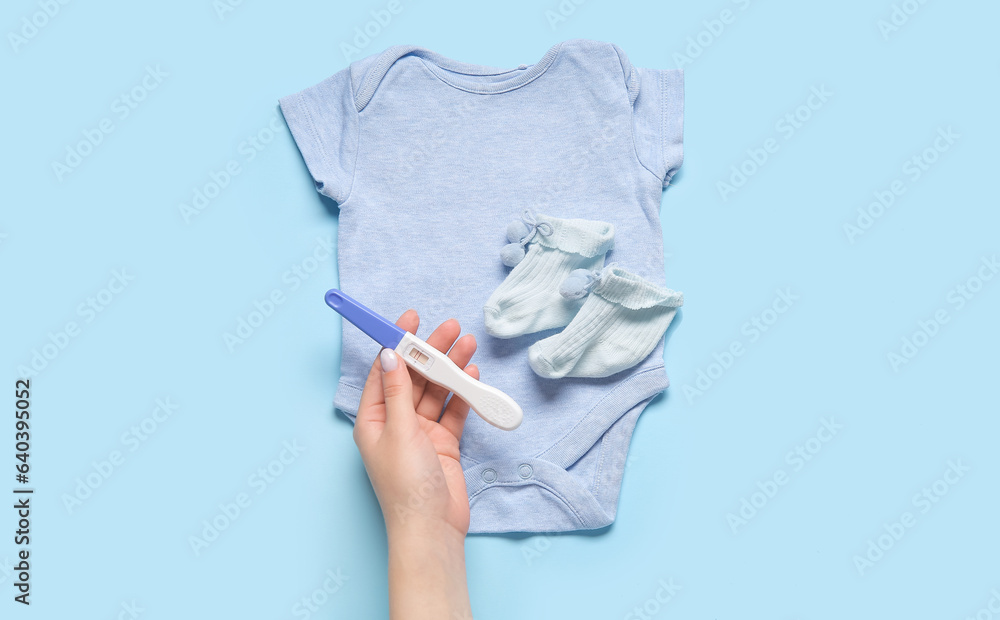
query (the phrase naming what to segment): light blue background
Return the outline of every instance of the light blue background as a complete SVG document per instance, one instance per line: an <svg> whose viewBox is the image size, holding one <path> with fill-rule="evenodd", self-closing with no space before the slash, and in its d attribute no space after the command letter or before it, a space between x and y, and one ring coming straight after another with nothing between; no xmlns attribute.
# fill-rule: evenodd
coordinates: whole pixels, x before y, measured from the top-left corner
<svg viewBox="0 0 1000 620"><path fill-rule="evenodd" d="M666 364L674 385L640 417L614 526L592 535L471 537L467 544L470 591L476 618L622 618L644 604L650 618L973 618L1000 588L997 475L1000 470L997 383L999 279L993 278L960 310L946 298L1000 248L996 186L997 3L928 1L886 40L876 24L891 17L893 2L584 2L553 27L545 15L560 3L400 1L403 9L363 50L364 55L412 42L465 62L503 66L535 62L557 40L588 38L616 42L638 66L665 68L727 7L736 18L686 69L685 164L664 197L662 213L670 286L685 292L686 306L668 336ZM12 575L0 570L4 617L111 618L135 600L145 618L290 618L295 604L338 568L349 579L312 618L386 617L386 545L381 517L345 419L331 409L339 355L339 322L321 298L338 281L335 260L328 258L295 290L282 275L314 253L317 237L336 237L336 208L318 197L276 107L277 98L312 85L348 64L341 47L387 3L243 2L221 20L208 0L147 5L133 2L69 3L15 53L9 44L2 54L4 138L0 255L5 381L71 319L83 329L32 382L33 590L30 610L13 603ZM197 558L187 540L241 491L253 504ZM60 183L50 165L106 116L116 129ZM243 172L188 224L177 207L234 158ZM842 228L897 178L908 190L852 245ZM71 515L61 498L116 448L126 461ZM287 298L245 343L230 352L222 339L275 288ZM917 523L862 576L852 560L908 510ZM716 186L770 137L780 146L738 192L723 200ZM910 362L894 370L887 357L940 308L950 318ZM781 468L789 482L734 534L726 518ZM119 436L152 413L157 398L170 398L180 408L134 453ZM284 440L296 440L307 449L259 496L247 478L280 454ZM926 515L910 501L958 459L971 468ZM112 110L113 100L139 83L148 64L169 74L125 120ZM123 267L135 279L89 324L76 310ZM949 126L961 137L915 182L902 169ZM775 125L822 84L833 94L791 138ZM825 415L844 427L798 472L785 455L815 436ZM799 299L755 342L742 326L765 311L785 286ZM13 484L13 416L0 423L4 495ZM4 4L2 31L16 33L39 5L21 0ZM251 162L239 146L273 119L281 130ZM0 560L13 561L13 510L0 511ZM736 340L746 352L722 373L709 365ZM701 370L718 376L702 396L685 397ZM661 578L682 587L670 602L653 604Z"/></svg>

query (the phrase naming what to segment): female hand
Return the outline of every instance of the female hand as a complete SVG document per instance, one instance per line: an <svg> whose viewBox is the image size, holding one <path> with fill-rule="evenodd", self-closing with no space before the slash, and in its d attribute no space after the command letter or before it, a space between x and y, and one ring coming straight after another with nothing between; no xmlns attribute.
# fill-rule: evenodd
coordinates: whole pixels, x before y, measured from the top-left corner
<svg viewBox="0 0 1000 620"><path fill-rule="evenodd" d="M465 574L464 541L470 522L469 501L459 455L459 443L470 406L455 396L444 406L449 392L411 371L393 350L383 348L371 368L362 395L354 427L354 437L384 515L389 543L390 617L395 618L471 618ZM478 367L468 364L477 347L475 339L470 333L458 339L461 329L457 320L447 319L425 341L442 352L474 378L479 379ZM416 312L408 309L395 324L414 334L420 322Z"/></svg>

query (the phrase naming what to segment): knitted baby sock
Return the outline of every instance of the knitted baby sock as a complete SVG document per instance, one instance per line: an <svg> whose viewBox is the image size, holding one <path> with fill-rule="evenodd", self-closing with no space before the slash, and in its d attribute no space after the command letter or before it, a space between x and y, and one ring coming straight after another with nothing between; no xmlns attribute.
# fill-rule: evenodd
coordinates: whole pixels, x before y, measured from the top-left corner
<svg viewBox="0 0 1000 620"><path fill-rule="evenodd" d="M537 220L530 210L524 210L521 220L515 220L508 226L507 237L510 242L500 254L505 265L515 267L484 304L485 329L490 335L500 338L511 338L568 324L584 302L578 299L570 299L560 295L557 286L575 269L596 269L603 263L605 255L613 246L614 226L606 222L580 219L563 219L539 214Z"/></svg>
<svg viewBox="0 0 1000 620"><path fill-rule="evenodd" d="M600 271L577 270L560 286L560 293L569 298L588 296L583 306L566 328L557 334L534 343L529 349L529 364L538 375L554 379L564 377L605 377L634 366L647 357L659 342L683 301L684 294L657 286L611 263Z"/></svg>

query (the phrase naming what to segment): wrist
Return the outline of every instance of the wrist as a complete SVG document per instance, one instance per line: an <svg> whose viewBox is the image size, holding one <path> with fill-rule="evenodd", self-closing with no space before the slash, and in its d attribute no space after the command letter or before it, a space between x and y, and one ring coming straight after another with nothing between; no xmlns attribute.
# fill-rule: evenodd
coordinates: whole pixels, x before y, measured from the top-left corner
<svg viewBox="0 0 1000 620"><path fill-rule="evenodd" d="M445 550L457 550L464 554L464 546L466 533L457 529L443 520L428 516L411 514L403 518L386 519L387 536L389 544L405 545L409 547L432 546Z"/></svg>
<svg viewBox="0 0 1000 620"><path fill-rule="evenodd" d="M423 519L391 524L387 523L390 602L390 617L394 620L464 620L472 618L466 581L464 533L443 521L434 519Z"/></svg>

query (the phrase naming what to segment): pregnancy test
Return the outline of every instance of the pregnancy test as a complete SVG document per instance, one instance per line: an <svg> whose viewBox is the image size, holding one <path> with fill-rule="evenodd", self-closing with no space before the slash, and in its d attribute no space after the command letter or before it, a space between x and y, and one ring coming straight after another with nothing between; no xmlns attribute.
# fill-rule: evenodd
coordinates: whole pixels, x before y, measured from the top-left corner
<svg viewBox="0 0 1000 620"><path fill-rule="evenodd" d="M485 384L468 375L443 353L337 289L330 289L325 296L326 303L342 316L384 347L392 349L403 359L406 364L428 380L446 389L467 403L483 420L503 430L513 430L519 426L523 417L522 409L512 398L497 388Z"/></svg>

